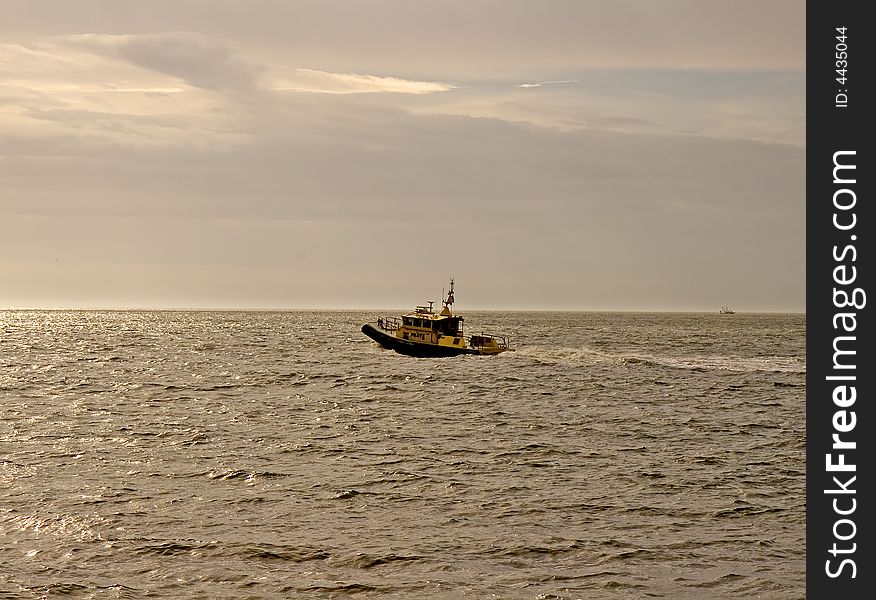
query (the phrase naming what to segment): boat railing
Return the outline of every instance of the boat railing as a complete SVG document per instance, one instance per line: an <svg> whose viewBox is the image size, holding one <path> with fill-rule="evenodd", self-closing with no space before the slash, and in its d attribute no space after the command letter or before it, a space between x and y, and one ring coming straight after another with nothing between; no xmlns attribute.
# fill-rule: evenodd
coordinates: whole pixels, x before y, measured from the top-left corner
<svg viewBox="0 0 876 600"><path fill-rule="evenodd" d="M481 348L494 345L502 349L509 349L509 342L507 336L492 334L482 333L467 337L468 345L473 348Z"/></svg>
<svg viewBox="0 0 876 600"><path fill-rule="evenodd" d="M390 331L395 331L402 327L402 322L400 318L396 317L380 317L377 321L378 327L385 330Z"/></svg>

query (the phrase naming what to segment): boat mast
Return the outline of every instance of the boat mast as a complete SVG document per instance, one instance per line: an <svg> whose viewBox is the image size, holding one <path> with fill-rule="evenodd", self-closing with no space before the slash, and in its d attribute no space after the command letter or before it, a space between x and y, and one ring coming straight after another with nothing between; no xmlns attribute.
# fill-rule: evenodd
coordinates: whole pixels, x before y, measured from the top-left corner
<svg viewBox="0 0 876 600"><path fill-rule="evenodd" d="M454 280L455 279L451 278L450 283L450 288L447 294L447 298L442 301L443 307L441 314L444 316L451 316L451 311L450 307L454 302Z"/></svg>

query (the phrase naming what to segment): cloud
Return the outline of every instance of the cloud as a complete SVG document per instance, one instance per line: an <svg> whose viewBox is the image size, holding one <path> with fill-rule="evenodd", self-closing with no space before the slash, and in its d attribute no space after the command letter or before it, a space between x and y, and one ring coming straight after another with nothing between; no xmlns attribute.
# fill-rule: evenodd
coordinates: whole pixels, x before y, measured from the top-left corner
<svg viewBox="0 0 876 600"><path fill-rule="evenodd" d="M547 85L570 84L580 82L577 80L554 80L552 81L546 81L535 83L527 83L519 84L518 87L527 89L530 88L538 88Z"/></svg>
<svg viewBox="0 0 876 600"><path fill-rule="evenodd" d="M404 297L411 287L435 285L420 253L397 253L400 246L434 253L444 239L441 261L467 280L505 289L524 278L539 290L513 299L522 306L544 306L545 299L565 307L676 306L720 306L735 288L748 290L746 300L766 306L778 285L782 306L793 306L802 293L803 201L804 150L794 146L683 136L622 134L609 131L561 131L495 119L412 114L353 102L343 95L316 99L304 93L260 116L264 132L239 143L157 148L63 138L29 142L11 138L0 142L3 222L0 226L0 255L30 257L40 282L56 281L51 261L60 254L66 262L57 269L83 275L91 293L110 294L121 289L130 303L175 302L264 305L344 301L377 302L369 298ZM21 273L9 289L51 295ZM387 282L376 276L387 265L412 275L403 282ZM220 282L249 272L246 297ZM301 299L298 280L314 297ZM161 279L162 268L173 280L171 285Z"/></svg>
<svg viewBox="0 0 876 600"><path fill-rule="evenodd" d="M573 78L538 81L527 84L542 86L537 88L520 88L519 80L487 83L462 81L454 93L428 96L412 107L413 111L496 118L556 128L568 131L597 128L621 132L680 133L712 137L745 139L803 145L805 110L804 101L805 75L801 72L699 71L675 69L669 70L608 71L600 70L574 72L576 83L549 84L551 81L572 82Z"/></svg>
<svg viewBox="0 0 876 600"><path fill-rule="evenodd" d="M430 223L463 215L480 223L523 223L548 226L556 213L566 217L550 227L575 228L586 222L586 216L644 210L664 214L679 202L690 200L701 210L767 211L795 205L796 195L782 193L788 181L795 181L802 163L802 149L791 146L675 135L636 135L597 130L568 132L499 120L458 116L418 115L371 106L350 106L344 96L321 99L318 106L303 95L300 100L273 107L248 129L249 135L224 144L220 135L204 133L213 144L180 144L170 149L127 145L124 138L91 138L89 142L64 135L37 141L7 136L0 144L0 154L6 156L5 187L20 189L11 195L20 210L68 206L66 198L87 197L89 190L105 190L107 203L83 202L75 210L90 206L99 212L114 211L187 216L319 219L392 220L416 223L428 205L445 209L430 216ZM193 137L192 127L182 117L110 119L104 114L56 110L42 118L70 121L85 129L92 120L109 129L118 126L176 130L180 138ZM27 187L39 181L39 189L65 193L47 203L28 196Z"/></svg>
<svg viewBox="0 0 876 600"><path fill-rule="evenodd" d="M118 79L105 81L102 89L120 91L178 91L178 87L166 83L163 87L132 84L130 77L119 77L120 61L141 69L180 80L193 87L206 90L257 93L269 91L288 91L335 94L388 93L420 95L453 90L456 86L451 83L352 73L337 73L302 67L298 68L245 57L243 52L227 42L191 32L131 35L85 34L62 36L40 41L32 50L23 46L0 48L0 58L5 54L9 56L8 64L23 63L34 67L31 71L52 74L56 80L55 85L64 85L59 81L71 77L70 68L74 67L76 81L81 86L83 71L89 69L115 75Z"/></svg>
<svg viewBox="0 0 876 600"><path fill-rule="evenodd" d="M389 93L416 94L426 94L449 91L456 88L455 84L440 82L416 81L392 77L382 77L349 73L332 73L323 71L301 68L274 80L271 87L276 90L341 94L374 93L380 92Z"/></svg>
<svg viewBox="0 0 876 600"><path fill-rule="evenodd" d="M262 67L243 59L226 43L193 32L173 32L169 33L138 35L125 35L87 34L66 36L62 39L67 45L99 54L114 56L125 60L139 67L181 79L196 87L214 90L251 90L257 87L256 82Z"/></svg>
<svg viewBox="0 0 876 600"><path fill-rule="evenodd" d="M36 39L24 43L0 43L0 75L6 83L0 91L0 131L4 135L21 138L69 135L88 143L103 140L127 144L195 146L240 143L273 127L265 117L283 106L296 106L317 119L321 111L300 95L366 95L416 96L454 90L454 84L364 74L338 73L284 65L220 40L187 31L161 34L79 34ZM306 116L300 126L308 128ZM282 119L296 118L285 113Z"/></svg>

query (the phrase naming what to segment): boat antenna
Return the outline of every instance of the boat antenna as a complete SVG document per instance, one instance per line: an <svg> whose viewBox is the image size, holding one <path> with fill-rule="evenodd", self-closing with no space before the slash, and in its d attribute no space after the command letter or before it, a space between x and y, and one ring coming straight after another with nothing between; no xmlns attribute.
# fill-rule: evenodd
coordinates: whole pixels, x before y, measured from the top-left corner
<svg viewBox="0 0 876 600"><path fill-rule="evenodd" d="M454 291L453 293L454 281L452 277L450 280L450 288L445 299L444 294L444 289L442 286L442 302L443 308L440 314L443 316L449 317L452 316L451 306L454 302Z"/></svg>

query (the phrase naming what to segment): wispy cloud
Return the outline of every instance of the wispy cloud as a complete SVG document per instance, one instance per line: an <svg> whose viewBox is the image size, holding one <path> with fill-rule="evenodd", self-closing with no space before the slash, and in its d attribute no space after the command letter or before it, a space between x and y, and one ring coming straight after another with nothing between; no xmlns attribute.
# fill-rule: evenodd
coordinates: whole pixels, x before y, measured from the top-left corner
<svg viewBox="0 0 876 600"><path fill-rule="evenodd" d="M78 49L105 57L120 59L138 67L180 79L195 87L217 90L235 89L240 90L257 88L257 78L263 67L240 56L233 47L220 40L190 32L172 32L157 34L123 35L89 34L65 36L58 40L61 47Z"/></svg>
<svg viewBox="0 0 876 600"><path fill-rule="evenodd" d="M578 83L578 80L553 80L551 81L546 81L534 83L527 83L519 84L518 87L523 88L538 88L547 85L552 85L569 84Z"/></svg>
<svg viewBox="0 0 876 600"><path fill-rule="evenodd" d="M197 144L248 138L254 126L259 132L270 118L266 116L293 102L288 92L300 92L294 102L308 102L307 95L385 94L389 96L434 94L455 89L453 84L380 75L332 72L281 64L225 40L191 32L170 32L158 34L84 34L41 37L22 43L0 43L0 134L25 138L53 134L137 144Z"/></svg>
<svg viewBox="0 0 876 600"><path fill-rule="evenodd" d="M411 80L393 77L386 77L348 73L337 73L302 68L278 77L271 85L274 90L339 94L376 93L428 94L453 90L457 87L452 83Z"/></svg>
<svg viewBox="0 0 876 600"><path fill-rule="evenodd" d="M118 35L88 34L61 37L62 45L126 61L138 67L180 79L192 86L210 90L261 91L269 90L338 94L377 93L429 94L454 89L453 83L420 81L387 76L353 73L338 73L312 69L286 66L270 66L247 58L226 42L191 32L175 32L160 34L136 35Z"/></svg>

